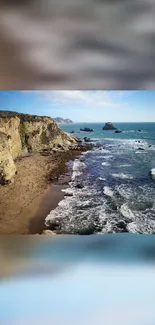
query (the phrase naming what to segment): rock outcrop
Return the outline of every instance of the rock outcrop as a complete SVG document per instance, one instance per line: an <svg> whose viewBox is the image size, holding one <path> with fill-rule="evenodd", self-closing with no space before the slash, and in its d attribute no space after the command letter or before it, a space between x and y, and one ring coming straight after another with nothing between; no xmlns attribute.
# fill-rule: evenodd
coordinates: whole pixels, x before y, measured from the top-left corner
<svg viewBox="0 0 155 325"><path fill-rule="evenodd" d="M101 129L104 130L116 130L116 129L112 123L111 122L107 122L106 124L105 122L105 126Z"/></svg>
<svg viewBox="0 0 155 325"><path fill-rule="evenodd" d="M80 131L85 132L94 132L94 130L90 128L86 127L84 128L80 128Z"/></svg>
<svg viewBox="0 0 155 325"><path fill-rule="evenodd" d="M16 172L16 168L13 159L12 154L10 148L10 138L5 133L1 132L0 133L0 184L7 184L13 181L13 178Z"/></svg>
<svg viewBox="0 0 155 325"><path fill-rule="evenodd" d="M84 137L84 141L86 142L90 142L92 140L90 138L86 137Z"/></svg>
<svg viewBox="0 0 155 325"><path fill-rule="evenodd" d="M123 132L120 130L115 130L115 133L119 133L118 134Z"/></svg>
<svg viewBox="0 0 155 325"><path fill-rule="evenodd" d="M69 134L61 130L56 123L54 119L44 116L40 116L25 114L20 114L15 112L5 111L0 111L0 183L8 183L9 179L11 181L16 171L16 168L14 164L14 159L18 157L26 154L32 152L38 152L46 149L50 149L55 148L59 146L66 147L74 146L78 143L76 138Z"/></svg>

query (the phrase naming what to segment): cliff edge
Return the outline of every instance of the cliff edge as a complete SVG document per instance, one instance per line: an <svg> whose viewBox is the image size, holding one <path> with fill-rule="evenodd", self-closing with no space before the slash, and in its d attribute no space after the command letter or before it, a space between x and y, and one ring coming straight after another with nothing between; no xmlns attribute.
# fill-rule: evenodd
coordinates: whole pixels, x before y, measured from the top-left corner
<svg viewBox="0 0 155 325"><path fill-rule="evenodd" d="M49 117L25 114L15 112L5 111L0 111L0 184L5 184L13 181L13 178L16 172L16 168L15 166L14 159L18 157L26 154L32 152L37 152L41 151L45 149L51 149L55 147L62 146L67 149L67 147L73 146L77 144L76 138L69 134L61 130L56 123L55 120Z"/></svg>

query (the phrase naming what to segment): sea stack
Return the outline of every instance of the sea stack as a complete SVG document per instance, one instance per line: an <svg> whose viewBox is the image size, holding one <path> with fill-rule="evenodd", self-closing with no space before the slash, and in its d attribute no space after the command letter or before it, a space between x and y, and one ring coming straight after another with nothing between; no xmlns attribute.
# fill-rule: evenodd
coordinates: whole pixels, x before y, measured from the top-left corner
<svg viewBox="0 0 155 325"><path fill-rule="evenodd" d="M103 126L102 130L116 130L116 129L112 123L110 122L106 122L108 123L105 123L104 128Z"/></svg>

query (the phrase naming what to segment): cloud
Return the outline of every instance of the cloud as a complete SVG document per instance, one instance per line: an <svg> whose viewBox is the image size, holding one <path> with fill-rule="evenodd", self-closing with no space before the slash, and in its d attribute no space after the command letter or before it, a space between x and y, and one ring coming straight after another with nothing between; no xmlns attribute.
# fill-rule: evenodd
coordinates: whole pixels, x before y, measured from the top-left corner
<svg viewBox="0 0 155 325"><path fill-rule="evenodd" d="M128 102L124 102L124 96L126 99L127 92L118 91L101 91L103 90L95 91L85 91L79 90L73 91L64 90L60 91L48 91L38 92L44 100L47 100L52 102L59 103L75 105L82 105L95 108L98 107L108 106L109 107L121 107L122 105L122 98L123 100L123 106L128 104L126 103Z"/></svg>

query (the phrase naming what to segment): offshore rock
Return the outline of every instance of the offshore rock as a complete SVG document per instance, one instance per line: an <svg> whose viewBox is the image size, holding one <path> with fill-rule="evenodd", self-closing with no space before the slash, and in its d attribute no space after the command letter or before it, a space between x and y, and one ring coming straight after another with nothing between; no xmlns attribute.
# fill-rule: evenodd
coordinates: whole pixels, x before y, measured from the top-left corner
<svg viewBox="0 0 155 325"><path fill-rule="evenodd" d="M107 122L103 128L101 129L104 130L116 130L116 129L112 123L111 122Z"/></svg>

